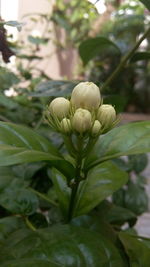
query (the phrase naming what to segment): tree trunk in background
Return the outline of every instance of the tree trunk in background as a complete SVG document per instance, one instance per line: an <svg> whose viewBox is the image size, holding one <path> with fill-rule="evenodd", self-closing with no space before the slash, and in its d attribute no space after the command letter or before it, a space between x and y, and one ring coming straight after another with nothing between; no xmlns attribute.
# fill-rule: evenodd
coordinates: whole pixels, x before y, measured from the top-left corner
<svg viewBox="0 0 150 267"><path fill-rule="evenodd" d="M74 77L74 68L76 64L77 60L77 51L71 45L66 43L65 38L66 40L66 32L62 29L61 28L54 25L54 32L57 42L64 45L64 49L61 45L56 49L56 53L59 65L59 72L62 77L66 77L68 79L73 79Z"/></svg>

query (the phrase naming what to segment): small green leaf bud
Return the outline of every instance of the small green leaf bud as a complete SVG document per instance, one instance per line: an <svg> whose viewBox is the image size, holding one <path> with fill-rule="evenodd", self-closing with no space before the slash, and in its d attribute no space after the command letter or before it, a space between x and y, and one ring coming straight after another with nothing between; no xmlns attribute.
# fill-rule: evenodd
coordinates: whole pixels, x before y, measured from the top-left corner
<svg viewBox="0 0 150 267"><path fill-rule="evenodd" d="M70 120L66 118L64 118L61 122L60 126L61 125L62 132L68 134L66 133L70 133L72 129Z"/></svg>
<svg viewBox="0 0 150 267"><path fill-rule="evenodd" d="M97 120L96 119L92 128L91 134L93 135L91 136L96 136L100 134L100 130L102 126L100 122Z"/></svg>
<svg viewBox="0 0 150 267"><path fill-rule="evenodd" d="M91 114L88 110L80 108L76 110L72 120L72 125L75 131L79 132L81 134L89 130L90 130L90 129L92 125L92 118Z"/></svg>
<svg viewBox="0 0 150 267"><path fill-rule="evenodd" d="M56 98L51 102L49 106L49 110L51 115L54 116L58 117L58 119L61 119L67 116L69 112L70 106L70 101L62 97L57 97L59 98Z"/></svg>
<svg viewBox="0 0 150 267"><path fill-rule="evenodd" d="M98 87L98 86L91 82L82 82L75 86L72 92L71 99L71 104L76 108L80 108L87 109L91 111L91 110L96 109L99 107L101 100L100 91Z"/></svg>
<svg viewBox="0 0 150 267"><path fill-rule="evenodd" d="M101 105L98 111L97 118L104 128L106 129L112 126L113 123L116 119L116 112L113 106L112 105L104 104L105 105Z"/></svg>

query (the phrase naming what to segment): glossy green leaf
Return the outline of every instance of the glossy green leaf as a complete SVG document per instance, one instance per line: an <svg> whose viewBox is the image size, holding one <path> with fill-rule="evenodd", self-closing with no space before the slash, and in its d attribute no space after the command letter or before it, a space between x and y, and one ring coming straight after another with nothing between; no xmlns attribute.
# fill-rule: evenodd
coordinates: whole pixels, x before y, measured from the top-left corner
<svg viewBox="0 0 150 267"><path fill-rule="evenodd" d="M74 175L74 168L69 162L65 160L56 148L45 138L41 136L32 130L23 126L17 125L10 123L0 122L0 166L6 166L23 163L40 161L44 160L45 161L50 161L52 165L59 169L61 171L68 177Z"/></svg>
<svg viewBox="0 0 150 267"><path fill-rule="evenodd" d="M117 52L116 53L120 55L120 50L115 43L114 43L110 40L104 37L94 37L96 38L91 38L84 41L80 44L79 49L79 53L84 64L86 64L92 59L96 56L107 51L109 50L107 49L112 49Z"/></svg>
<svg viewBox="0 0 150 267"><path fill-rule="evenodd" d="M52 169L52 179L56 193L56 194L58 198L59 204L63 215L66 216L67 214L68 209L69 205L70 195L71 191L67 184L67 180L65 176L61 173L55 169Z"/></svg>
<svg viewBox="0 0 150 267"><path fill-rule="evenodd" d="M60 154L59 153L55 147L47 140L32 130L23 126L17 125L10 123L0 122L0 166L5 166L19 163L28 162L32 162L40 160L60 160L61 158Z"/></svg>
<svg viewBox="0 0 150 267"><path fill-rule="evenodd" d="M0 178L0 205L14 214L18 214L29 215L35 212L39 206L39 204L37 196L26 188L27 186L25 182L21 179L13 177L12 175L8 176L1 175Z"/></svg>
<svg viewBox="0 0 150 267"><path fill-rule="evenodd" d="M150 58L150 52L138 52L134 54L130 60L131 64L133 62L135 62L143 60L149 60Z"/></svg>
<svg viewBox="0 0 150 267"><path fill-rule="evenodd" d="M87 178L85 181L81 182L77 193L76 202L74 213L74 216L78 216L84 214L85 214L91 210L95 207L103 200L124 185L127 181L128 177L127 173L118 168L117 166L110 162L105 163L101 164L89 171Z"/></svg>
<svg viewBox="0 0 150 267"><path fill-rule="evenodd" d="M89 169L94 166L99 164L101 162L122 156L127 155L141 154L142 153L150 152L150 121L144 121L142 122L138 122L127 124L126 125L115 128L106 134L100 137L99 141L98 141L89 155L86 159L85 162L85 169Z"/></svg>
<svg viewBox="0 0 150 267"><path fill-rule="evenodd" d="M10 145L1 145L0 143L0 166L6 166L23 163L28 162L32 162L46 160L60 160L60 158L58 158L52 155L52 157L49 153L41 152L37 150L32 150L25 148L9 146Z"/></svg>
<svg viewBox="0 0 150 267"><path fill-rule="evenodd" d="M135 214L140 215L145 212L148 211L148 205L149 201L148 196L144 188L134 183L130 182L128 188L125 193L124 206L128 209L135 213Z"/></svg>
<svg viewBox="0 0 150 267"><path fill-rule="evenodd" d="M62 226L58 225L49 229L40 230L36 232L26 231L18 231L11 235L0 248L1 253L0 256L1 266L11 266L15 267L30 266L28 267L34 266L38 267L45 266L56 267L54 266L67 267L108 267L106 266L116 267L117 266L122 267L126 266L123 261L118 251L111 242L104 237L100 234L83 228L72 226L66 225ZM35 266L34 264L35 259Z"/></svg>
<svg viewBox="0 0 150 267"><path fill-rule="evenodd" d="M133 236L123 232L122 231L119 235L119 237L125 249L130 261L130 266L133 267L149 267L150 263L150 249L142 239L137 236Z"/></svg>
<svg viewBox="0 0 150 267"><path fill-rule="evenodd" d="M141 2L146 6L149 11L150 9L150 0L138 0Z"/></svg>
<svg viewBox="0 0 150 267"><path fill-rule="evenodd" d="M9 145L13 147L24 148L30 149L31 150L35 150L43 152L47 152L51 153L55 156L60 156L60 155L56 148L47 140L32 130L23 126L14 124L12 123L0 122L0 144Z"/></svg>
<svg viewBox="0 0 150 267"><path fill-rule="evenodd" d="M99 216L98 216L96 212L95 214L87 215L83 215L72 219L71 224L75 226L82 227L85 229L88 229L92 231L97 232L103 235L104 235L105 232L105 238L106 238L112 241L112 242L116 242L116 238L117 236L113 228L106 220Z"/></svg>

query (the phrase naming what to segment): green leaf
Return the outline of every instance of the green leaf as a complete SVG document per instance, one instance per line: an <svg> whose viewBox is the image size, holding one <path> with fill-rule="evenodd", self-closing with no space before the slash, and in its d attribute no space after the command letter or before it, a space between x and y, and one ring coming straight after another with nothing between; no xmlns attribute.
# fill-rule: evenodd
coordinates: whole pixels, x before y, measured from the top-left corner
<svg viewBox="0 0 150 267"><path fill-rule="evenodd" d="M56 81L50 80L52 81L43 82L37 85L34 92L30 93L29 92L29 96L36 97L46 97L51 96L55 97L60 96L66 96L70 95L72 90L77 84L77 82L76 81L72 82L66 81Z"/></svg>
<svg viewBox="0 0 150 267"><path fill-rule="evenodd" d="M112 130L106 134L100 137L99 141L96 144L91 152L88 156L85 161L85 169L87 170L100 163L107 160L120 157L120 156L129 155L139 154L143 153L150 152L150 121L145 121L141 122L137 122L118 127Z"/></svg>
<svg viewBox="0 0 150 267"><path fill-rule="evenodd" d="M7 69L3 67L0 67L0 79L1 83L0 90L7 90L12 86L15 84L17 84L21 81L20 80L13 72L11 72Z"/></svg>
<svg viewBox="0 0 150 267"><path fill-rule="evenodd" d="M41 152L37 150L32 150L25 147L24 148L20 147L14 147L10 145L6 145L0 144L0 166L7 166L12 165L29 162L33 162L45 160L50 161L62 160L60 159L62 158L54 156L49 153Z"/></svg>
<svg viewBox="0 0 150 267"><path fill-rule="evenodd" d="M80 215L85 214L91 210L95 207L103 200L124 185L127 181L128 176L127 173L118 168L117 166L110 162L105 163L101 164L89 171L87 178L85 181L81 182L77 193L76 202L74 213L74 217Z"/></svg>
<svg viewBox="0 0 150 267"><path fill-rule="evenodd" d="M51 19L54 23L59 24L57 25L63 28L67 31L70 31L71 30L71 26L67 20L65 16L65 13L57 12L57 9L52 16Z"/></svg>
<svg viewBox="0 0 150 267"><path fill-rule="evenodd" d="M0 205L14 214L18 214L29 215L35 212L39 206L38 198L37 198L35 194L31 192L26 188L27 186L25 182L18 178L14 178L12 175L8 176L4 175L0 175Z"/></svg>
<svg viewBox="0 0 150 267"><path fill-rule="evenodd" d="M11 98L4 95L5 94L0 94L0 105L6 107L8 109L14 109L18 107L18 103L17 103L12 99Z"/></svg>
<svg viewBox="0 0 150 267"><path fill-rule="evenodd" d="M148 197L144 188L134 183L130 182L128 188L125 193L124 206L128 209L135 213L136 215L140 215L145 212L148 211L148 201L149 203Z"/></svg>
<svg viewBox="0 0 150 267"><path fill-rule="evenodd" d="M143 171L144 171L144 170L146 167L148 163L148 156L145 154L140 154L138 155L132 155L128 156L128 165L130 166L130 170L132 170L136 173L138 174L139 173Z"/></svg>
<svg viewBox="0 0 150 267"><path fill-rule="evenodd" d="M25 59L30 60L39 60L44 59L40 56L34 55L30 55L22 54L21 55L17 55L17 58Z"/></svg>
<svg viewBox="0 0 150 267"><path fill-rule="evenodd" d="M150 259L150 248L142 239L137 236L133 236L123 232L122 231L119 235L119 237L125 249L130 261L130 266L133 267L149 267Z"/></svg>
<svg viewBox="0 0 150 267"><path fill-rule="evenodd" d="M0 154L0 166L6 166L14 164L22 163L27 162L32 162L40 160L60 160L61 156L55 147L47 140L32 130L23 126L17 125L10 123L0 122L0 149L1 147Z"/></svg>
<svg viewBox="0 0 150 267"><path fill-rule="evenodd" d="M109 223L117 225L115 224L117 224L121 225L127 222L128 222L130 226L134 225L136 222L137 218L135 214L129 210L125 208L119 206L113 205L112 206L108 212L106 217L109 222Z"/></svg>
<svg viewBox="0 0 150 267"><path fill-rule="evenodd" d="M92 59L96 56L103 53L109 49L113 49L116 53L120 55L121 54L120 50L115 43L114 43L110 40L104 37L97 37L93 38L90 38L82 42L79 47L79 53L82 60L85 65Z"/></svg>
<svg viewBox="0 0 150 267"><path fill-rule="evenodd" d="M116 234L112 226L105 220L101 217L96 214L92 214L90 215L83 215L72 219L71 224L75 226L82 227L85 229L88 229L92 231L97 232L103 235L104 235L105 232L105 238L106 238L112 241L112 242L116 242L117 235Z"/></svg>
<svg viewBox="0 0 150 267"><path fill-rule="evenodd" d="M28 267L26 266L31 267L36 267L34 266L39 267L63 267L62 265L55 263L49 260L50 261L47 261L43 259L20 259L22 260L15 259L17 260L9 261L9 260L4 263L3 266L4 267Z"/></svg>
<svg viewBox="0 0 150 267"><path fill-rule="evenodd" d="M36 162L32 163L27 163L19 165L16 165L12 167L9 167L13 172L15 176L27 181L33 177L38 171L42 170L42 167L43 169L45 165L46 167L46 163L44 162Z"/></svg>
<svg viewBox="0 0 150 267"><path fill-rule="evenodd" d="M0 220L0 240L5 238L9 236L10 234L11 233L19 229L24 227L25 226L23 221L21 217L11 216L7 217L5 217L1 219Z"/></svg>
<svg viewBox="0 0 150 267"><path fill-rule="evenodd" d="M71 191L67 184L67 180L65 176L61 173L56 170L57 169L52 169L52 179L54 186L59 202L60 207L63 215L66 216L68 211L70 196Z"/></svg>
<svg viewBox="0 0 150 267"><path fill-rule="evenodd" d="M150 9L150 0L140 0L140 2L141 2L146 6L149 11Z"/></svg>
<svg viewBox="0 0 150 267"><path fill-rule="evenodd" d="M0 166L6 166L23 163L41 161L43 160L52 162L50 163L61 171L68 177L73 176L74 174L74 168L69 162L65 160L56 148L45 138L41 136L32 130L23 126L17 125L10 123L0 122Z"/></svg>
<svg viewBox="0 0 150 267"><path fill-rule="evenodd" d="M44 152L49 152L56 156L60 156L59 152L57 150L49 141L32 130L26 127L19 125L14 124L12 123L0 122L0 143L3 144L14 146L18 147L23 148L23 147L31 150L36 150Z"/></svg>
<svg viewBox="0 0 150 267"><path fill-rule="evenodd" d="M48 229L40 230L35 232L27 231L17 231L13 234L4 242L0 248L1 253L0 258L1 262L1 266L7 266L20 267L25 266L32 267L37 266L35 267L48 266L53 267L57 266L64 267L101 267L108 266L115 267L117 266L122 267L126 266L123 261L118 251L112 243L100 234L83 228L67 225L59 225Z"/></svg>
<svg viewBox="0 0 150 267"><path fill-rule="evenodd" d="M144 60L149 60L150 58L150 52L139 52L135 53L131 58L130 60L131 64L133 62Z"/></svg>
<svg viewBox="0 0 150 267"><path fill-rule="evenodd" d="M29 41L33 44L37 45L44 44L44 45L48 43L49 39L47 38L36 37L29 35L28 38Z"/></svg>
<svg viewBox="0 0 150 267"><path fill-rule="evenodd" d="M21 31L23 25L26 25L23 23L21 23L17 21L9 21L2 23L9 26L15 27L19 30L17 31Z"/></svg>

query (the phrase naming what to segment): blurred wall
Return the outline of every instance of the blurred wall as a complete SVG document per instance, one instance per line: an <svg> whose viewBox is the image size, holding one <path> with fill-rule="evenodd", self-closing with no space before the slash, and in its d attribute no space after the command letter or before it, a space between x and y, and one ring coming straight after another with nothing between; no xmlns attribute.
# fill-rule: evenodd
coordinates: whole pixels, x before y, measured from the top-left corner
<svg viewBox="0 0 150 267"><path fill-rule="evenodd" d="M74 72L76 68L78 61L78 56L76 51L70 47L69 47L65 50L56 49L56 48L53 42L49 42L48 46L43 47L41 51L39 51L39 56L51 55L50 58L45 59L45 60L38 65L38 69L39 68L45 71L45 73L49 76L54 79L59 79L64 78L73 79L75 76ZM24 17L24 15L32 13L42 13L53 12L52 7L55 2L55 0L19 0L18 13L18 20L26 23L26 26L23 27L21 34L19 34L20 38L24 40L24 42L27 42L27 34L25 30L27 28L31 29L33 31L42 31L43 26L45 25L39 24L37 28L33 29L32 25L29 19L29 17ZM51 22L52 38L54 37L54 36L60 40L63 38L64 33L61 29L60 31L56 33L56 28L54 34L54 26Z"/></svg>
<svg viewBox="0 0 150 267"><path fill-rule="evenodd" d="M46 12L51 10L52 12L52 4L56 1L54 0L31 0L33 1L27 0L19 0L18 15L18 20L22 22L25 22L26 24L19 35L22 40L23 38L26 43L27 39L27 34L25 30L25 28L31 29L29 28L31 27L32 29L30 30L35 31L42 31L43 26L42 24L38 24L38 28L33 29L32 26L31 22L30 22L28 17L24 17L24 15L32 13L46 13ZM60 71L60 67L58 55L54 52L56 49L53 43L51 41L48 46L45 46L40 52L39 50L39 55L42 56L50 54L52 54L51 58L50 59L46 59L41 63L37 67L45 71L48 75L54 79L60 79L61 77ZM52 29L53 31L53 25L51 25Z"/></svg>

